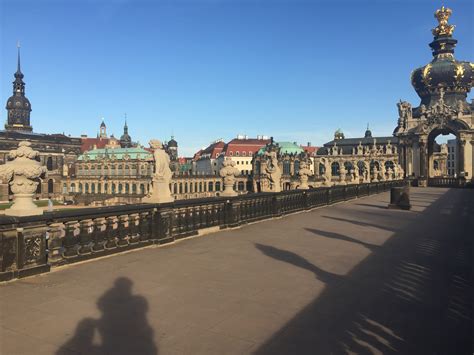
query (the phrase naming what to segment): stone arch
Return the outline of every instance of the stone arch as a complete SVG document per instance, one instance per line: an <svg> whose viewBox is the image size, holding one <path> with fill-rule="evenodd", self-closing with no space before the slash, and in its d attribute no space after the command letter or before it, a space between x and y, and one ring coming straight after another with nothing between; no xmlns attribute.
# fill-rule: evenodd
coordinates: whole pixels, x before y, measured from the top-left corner
<svg viewBox="0 0 474 355"><path fill-rule="evenodd" d="M53 158L50 156L48 156L46 160L46 167L48 171L52 171L53 169Z"/></svg>
<svg viewBox="0 0 474 355"><path fill-rule="evenodd" d="M334 176L339 176L340 174L340 166L339 162L332 162L331 165L331 175Z"/></svg>

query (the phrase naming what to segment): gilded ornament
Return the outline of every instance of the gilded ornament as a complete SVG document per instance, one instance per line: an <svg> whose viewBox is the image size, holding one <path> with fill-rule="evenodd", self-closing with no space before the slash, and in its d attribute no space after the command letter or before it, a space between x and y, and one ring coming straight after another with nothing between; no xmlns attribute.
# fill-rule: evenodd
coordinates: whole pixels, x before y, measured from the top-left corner
<svg viewBox="0 0 474 355"><path fill-rule="evenodd" d="M449 17L451 16L452 12L452 10L443 6L442 7L442 8L437 10L434 15L435 17L438 21L438 26L432 30L433 35L436 36L451 36L454 30L455 26L453 25L448 24Z"/></svg>
<svg viewBox="0 0 474 355"><path fill-rule="evenodd" d="M461 64L457 64L455 68L455 73L454 77L457 82L461 81L463 79L464 75L464 68Z"/></svg>
<svg viewBox="0 0 474 355"><path fill-rule="evenodd" d="M422 80L425 85L428 86L430 85L431 78L429 76L432 66L431 64L427 64L423 69L422 76Z"/></svg>

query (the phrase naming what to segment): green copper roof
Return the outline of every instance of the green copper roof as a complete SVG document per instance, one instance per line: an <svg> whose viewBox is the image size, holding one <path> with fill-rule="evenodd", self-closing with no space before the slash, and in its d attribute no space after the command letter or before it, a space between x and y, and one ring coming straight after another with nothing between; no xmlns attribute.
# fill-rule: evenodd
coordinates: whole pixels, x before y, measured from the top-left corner
<svg viewBox="0 0 474 355"><path fill-rule="evenodd" d="M295 143L291 142L275 142L278 144L279 148L279 154L283 155L286 154L294 154L296 155L304 152L304 150L299 146ZM262 147L257 153L258 155L262 155L265 151L265 147Z"/></svg>
<svg viewBox="0 0 474 355"><path fill-rule="evenodd" d="M153 159L153 154L140 147L134 147L136 148L131 148L95 149L85 152L77 158L80 161L90 160L91 161L104 159L125 160L149 160Z"/></svg>

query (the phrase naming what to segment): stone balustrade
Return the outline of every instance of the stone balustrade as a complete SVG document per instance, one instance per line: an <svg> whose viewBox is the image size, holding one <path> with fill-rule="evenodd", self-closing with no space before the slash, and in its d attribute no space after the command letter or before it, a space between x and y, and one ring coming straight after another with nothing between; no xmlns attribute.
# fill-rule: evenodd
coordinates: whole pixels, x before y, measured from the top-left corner
<svg viewBox="0 0 474 355"><path fill-rule="evenodd" d="M365 184L336 186L305 190L292 190L275 193L264 193L241 195L233 197L217 197L202 199L184 200L161 204L141 204L65 210L45 213L38 216L19 217L7 216L0 217L0 281L10 280L48 271L54 267L152 245L169 243L178 239L196 235L201 231L208 229L222 229L235 227L256 221L281 216L287 214L386 191L392 187L404 185L402 180Z"/></svg>

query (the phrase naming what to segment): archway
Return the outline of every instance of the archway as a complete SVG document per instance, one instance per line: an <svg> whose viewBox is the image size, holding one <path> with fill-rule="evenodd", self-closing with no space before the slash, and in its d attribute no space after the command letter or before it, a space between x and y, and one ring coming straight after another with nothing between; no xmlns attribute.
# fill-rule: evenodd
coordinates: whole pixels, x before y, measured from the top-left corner
<svg viewBox="0 0 474 355"><path fill-rule="evenodd" d="M428 163L427 172L428 178L452 176L450 177L458 177L460 172L459 155L458 139L452 130L448 129L443 130L435 129L430 134L428 137L428 154L427 165Z"/></svg>

